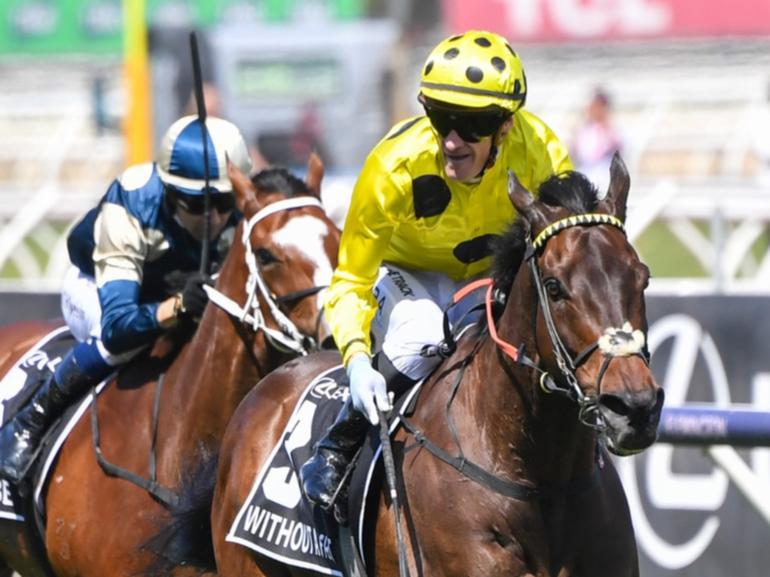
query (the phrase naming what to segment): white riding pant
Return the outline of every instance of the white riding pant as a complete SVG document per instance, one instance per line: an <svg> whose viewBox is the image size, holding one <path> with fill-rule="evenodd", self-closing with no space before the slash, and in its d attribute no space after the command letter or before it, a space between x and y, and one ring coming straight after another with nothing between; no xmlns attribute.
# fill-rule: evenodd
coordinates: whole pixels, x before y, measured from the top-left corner
<svg viewBox="0 0 770 577"><path fill-rule="evenodd" d="M378 310L373 320L371 331L373 337L372 350L375 354L382 351L398 371L415 381L425 378L442 360L438 355L426 357L420 354L427 345L436 345L444 339L443 323L444 311L451 305L454 294L478 277L456 281L439 272L408 270L386 263L381 266L379 275L373 291L378 304ZM454 333L478 321L482 311L466 314L473 307L483 302L485 291L481 289L470 294L449 310L449 323Z"/></svg>
<svg viewBox="0 0 770 577"><path fill-rule="evenodd" d="M63 317L74 337L80 342L85 342L92 337L99 353L107 364L114 366L121 365L136 356L144 347L118 354L112 354L104 346L101 339L101 311L95 279L91 276L85 274L73 265L68 270L65 275L61 293L61 302Z"/></svg>

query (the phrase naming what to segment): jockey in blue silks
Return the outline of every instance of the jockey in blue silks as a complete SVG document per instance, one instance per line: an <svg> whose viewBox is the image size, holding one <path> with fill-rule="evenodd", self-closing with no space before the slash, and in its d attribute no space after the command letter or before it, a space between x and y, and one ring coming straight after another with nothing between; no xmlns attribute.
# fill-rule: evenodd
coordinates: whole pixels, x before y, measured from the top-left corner
<svg viewBox="0 0 770 577"><path fill-rule="evenodd" d="M68 235L68 249L72 265L65 277L62 292L62 314L78 342L22 409L0 431L0 475L16 483L24 477L46 430L71 403L154 342L159 335L180 323L196 323L208 299L202 285L210 281L207 275L200 273L201 245L205 231L204 202L205 174L201 123L197 116L185 116L174 123L163 136L158 161L132 166L113 182L96 207L87 212ZM211 206L209 232L211 262L221 262L232 239L239 217L227 170L227 158L244 173L250 173L251 162L247 146L238 128L228 121L210 116L206 121L209 189Z"/></svg>

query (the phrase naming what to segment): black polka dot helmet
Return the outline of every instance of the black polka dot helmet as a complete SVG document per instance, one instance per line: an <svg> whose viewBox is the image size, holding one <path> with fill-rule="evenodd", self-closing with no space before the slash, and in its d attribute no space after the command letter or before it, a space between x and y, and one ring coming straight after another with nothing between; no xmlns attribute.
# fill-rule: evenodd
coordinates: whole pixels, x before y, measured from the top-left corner
<svg viewBox="0 0 770 577"><path fill-rule="evenodd" d="M522 64L517 54L505 39L491 32L474 30L447 38L438 44L429 55L422 71L420 87L420 98L424 103L443 104L460 107L481 109L497 107L513 113L524 105L527 91L526 79Z"/></svg>

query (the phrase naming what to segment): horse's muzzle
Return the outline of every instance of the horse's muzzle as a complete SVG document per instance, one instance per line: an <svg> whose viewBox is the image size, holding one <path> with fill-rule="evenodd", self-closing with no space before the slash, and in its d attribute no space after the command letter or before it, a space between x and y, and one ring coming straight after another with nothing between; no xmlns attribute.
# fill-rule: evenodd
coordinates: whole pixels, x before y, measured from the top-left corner
<svg viewBox="0 0 770 577"><path fill-rule="evenodd" d="M601 394L599 400L599 412L605 426L604 431L607 442L607 448L614 454L623 456L637 453L649 447L656 439L658 425L665 394L661 387L656 386L645 390L619 394L611 393Z"/></svg>

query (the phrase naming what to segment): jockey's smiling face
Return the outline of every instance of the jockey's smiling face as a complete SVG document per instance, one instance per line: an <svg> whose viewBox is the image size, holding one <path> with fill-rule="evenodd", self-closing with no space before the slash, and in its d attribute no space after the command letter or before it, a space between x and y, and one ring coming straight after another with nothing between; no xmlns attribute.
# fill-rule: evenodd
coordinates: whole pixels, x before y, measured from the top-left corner
<svg viewBox="0 0 770 577"><path fill-rule="evenodd" d="M440 141L445 173L449 178L465 182L471 181L481 174L491 155L494 142L510 129L511 124L510 115L502 111L471 112L466 109L444 109L425 105L426 114L435 130Z"/></svg>
<svg viewBox="0 0 770 577"><path fill-rule="evenodd" d="M463 182L471 181L480 175L490 157L494 136L483 137L477 142L465 141L456 130L452 130L444 138L439 135L444 162L444 169L447 177ZM510 119L502 126L501 135L505 134L510 126Z"/></svg>

